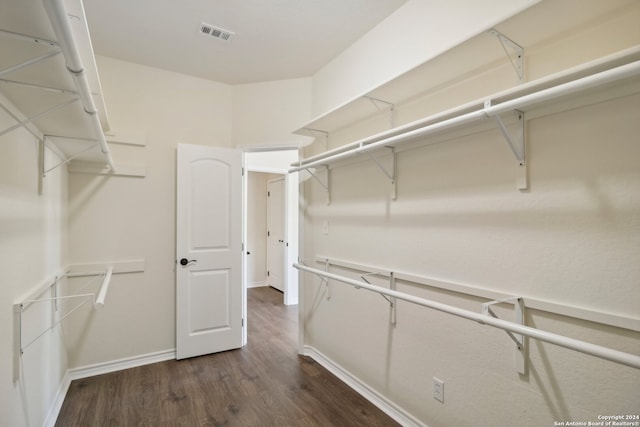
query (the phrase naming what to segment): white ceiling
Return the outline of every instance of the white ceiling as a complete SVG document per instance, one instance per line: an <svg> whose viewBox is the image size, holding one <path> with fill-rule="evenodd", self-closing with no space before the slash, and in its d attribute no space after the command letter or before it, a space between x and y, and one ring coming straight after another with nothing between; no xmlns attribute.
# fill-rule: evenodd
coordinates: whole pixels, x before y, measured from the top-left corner
<svg viewBox="0 0 640 427"><path fill-rule="evenodd" d="M309 77L402 5L406 0L83 0L94 50L97 54L230 84L237 84L305 77ZM225 42L199 33L202 21L236 33L230 42Z"/></svg>

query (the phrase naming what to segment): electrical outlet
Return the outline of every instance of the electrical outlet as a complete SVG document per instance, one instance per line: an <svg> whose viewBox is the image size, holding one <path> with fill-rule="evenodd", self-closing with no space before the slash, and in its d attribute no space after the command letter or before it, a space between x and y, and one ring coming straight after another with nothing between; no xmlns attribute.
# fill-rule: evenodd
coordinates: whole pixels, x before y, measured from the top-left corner
<svg viewBox="0 0 640 427"><path fill-rule="evenodd" d="M435 399L443 403L444 403L444 382L441 380L435 377L433 377L433 395L434 399Z"/></svg>
<svg viewBox="0 0 640 427"><path fill-rule="evenodd" d="M329 221L324 220L322 224L322 234L325 235L329 235Z"/></svg>

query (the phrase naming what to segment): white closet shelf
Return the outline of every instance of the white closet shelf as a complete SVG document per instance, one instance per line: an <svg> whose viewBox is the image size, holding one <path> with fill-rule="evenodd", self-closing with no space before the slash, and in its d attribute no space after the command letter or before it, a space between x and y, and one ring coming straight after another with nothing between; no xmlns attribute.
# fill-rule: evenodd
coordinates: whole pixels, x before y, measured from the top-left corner
<svg viewBox="0 0 640 427"><path fill-rule="evenodd" d="M378 115L388 106L401 107L441 88L482 73L502 67L512 68L511 62L516 60L517 52L509 45L501 43L500 37L504 36L527 53L527 49L533 49L541 43L555 37L560 37L566 33L567 28L582 28L591 26L601 18L602 9L606 6L584 8L577 13L567 13L566 8L572 7L570 2L544 1L484 31L469 37L466 41L447 51L433 55L411 69L346 101L333 109L320 115L298 128L294 133L305 136L318 137L329 135L353 124ZM494 86L487 94L516 86L527 79L524 75L522 81L515 71L511 70L510 76L499 82L493 82ZM623 4L612 13L621 16L628 11ZM540 30L540 23L544 21L544 31Z"/></svg>
<svg viewBox="0 0 640 427"><path fill-rule="evenodd" d="M393 189L391 198L395 198L395 156L397 147L415 142L422 144L437 142L437 135L454 130L472 132L479 127L485 128L488 121L499 128L513 152L519 168L518 189L527 189L524 129L525 113L542 114L546 111L561 111L581 105L586 105L640 92L640 45L544 78L533 81L493 95L351 143L302 160L294 164L289 173L321 167L329 173L329 166L346 159L366 154L370 156L391 180ZM393 158L391 167L384 169L370 153L381 150L390 150ZM516 121L516 131L510 130L507 122L511 124ZM331 191L328 184L323 186L327 192Z"/></svg>
<svg viewBox="0 0 640 427"><path fill-rule="evenodd" d="M480 34L441 56L433 58L405 73L348 101L308 122L293 132L300 135L315 137L326 136L350 125L377 115L384 115L385 109L390 116L391 127L395 127L394 108L419 97L429 90L443 85L447 82L463 76L457 70L467 70L472 69L478 72L487 67L496 67L509 61L498 40L488 32ZM513 80L504 84L511 85L518 83L514 74ZM455 67L447 59L455 55ZM465 71L464 75L469 73Z"/></svg>
<svg viewBox="0 0 640 427"><path fill-rule="evenodd" d="M24 128L40 141L55 146L65 159L107 165L113 172L115 168L104 133L109 126L83 8L81 0L41 0L35 1L9 0L4 6L0 19L0 43L2 47L0 58L0 114L8 117L9 127L0 126L0 136L19 128Z"/></svg>
<svg viewBox="0 0 640 427"><path fill-rule="evenodd" d="M441 122L458 116L485 108L485 103L488 99L495 106L505 103L509 101L564 84L640 60L640 45L568 69L488 96L429 116L361 139L304 159L300 162L294 163L293 166L300 166L309 165L317 161L330 158L335 155L391 137L407 133L435 123ZM544 105L539 102L534 106L538 108Z"/></svg>
<svg viewBox="0 0 640 427"><path fill-rule="evenodd" d="M298 170L317 164L326 164L318 161L331 161L332 157L394 136L403 135L421 128L458 117L472 112L486 109L485 101L491 101L492 106L488 107L489 111L495 111L502 110L509 102L544 91L585 78L623 66L634 68L628 73L622 73L618 76L620 80L636 77L638 75L637 66L629 65L640 60L640 46L637 46L569 69L489 96L406 124L344 145L304 159L300 162L294 163ZM533 99L536 101L518 107L523 111L528 108L540 108L551 102L555 102L559 98L554 96L547 101L543 99ZM562 96L573 95L577 92L588 93L589 90L596 91L602 86L609 83L609 81L605 81L592 87L578 88Z"/></svg>

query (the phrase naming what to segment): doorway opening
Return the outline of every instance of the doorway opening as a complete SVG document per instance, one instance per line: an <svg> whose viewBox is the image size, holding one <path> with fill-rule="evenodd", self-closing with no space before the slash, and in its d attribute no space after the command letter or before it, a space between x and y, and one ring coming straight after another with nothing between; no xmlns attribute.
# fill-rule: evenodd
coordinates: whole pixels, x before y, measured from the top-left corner
<svg viewBox="0 0 640 427"><path fill-rule="evenodd" d="M244 240L245 241L243 287L245 294L244 318L249 322L251 313L247 313L247 290L256 287L268 286L282 291L282 304L287 305L298 305L298 273L292 266L298 258L298 174L287 174L291 164L299 158L298 148L257 148L244 150L244 192L245 198L243 216ZM244 328L244 344L247 340L247 328Z"/></svg>
<svg viewBox="0 0 640 427"><path fill-rule="evenodd" d="M275 288L284 295L284 279L286 248L284 235L286 224L284 199L285 181L285 175L261 172L247 171L247 206L246 263L247 267L246 288L269 286Z"/></svg>

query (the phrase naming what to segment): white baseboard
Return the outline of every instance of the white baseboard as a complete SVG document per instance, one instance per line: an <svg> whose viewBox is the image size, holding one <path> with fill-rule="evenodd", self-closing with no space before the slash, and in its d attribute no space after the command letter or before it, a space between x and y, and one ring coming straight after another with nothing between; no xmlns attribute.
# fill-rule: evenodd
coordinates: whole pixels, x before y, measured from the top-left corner
<svg viewBox="0 0 640 427"><path fill-rule="evenodd" d="M75 380L131 368L159 362L168 360L175 359L176 355L175 349L171 349L162 351L110 361L82 367L70 369L68 372L71 380Z"/></svg>
<svg viewBox="0 0 640 427"><path fill-rule="evenodd" d="M44 422L42 427L54 427L61 408L69 388L71 381L84 378L136 367L168 360L175 359L176 355L175 348L169 350L161 351L127 358L119 359L107 362L70 369L66 373L56 394L54 401Z"/></svg>
<svg viewBox="0 0 640 427"><path fill-rule="evenodd" d="M263 287L268 286L268 283L266 281L262 281L260 282L255 282L249 283L247 284L247 288Z"/></svg>
<svg viewBox="0 0 640 427"><path fill-rule="evenodd" d="M352 374L334 362L326 356L311 346L304 346L303 355L309 356L350 387L392 418L403 426L408 427L427 427L426 425L393 402L370 387Z"/></svg>
<svg viewBox="0 0 640 427"><path fill-rule="evenodd" d="M68 370L64 376L58 389L56 395L47 415L43 423L43 427L54 427L71 382Z"/></svg>

